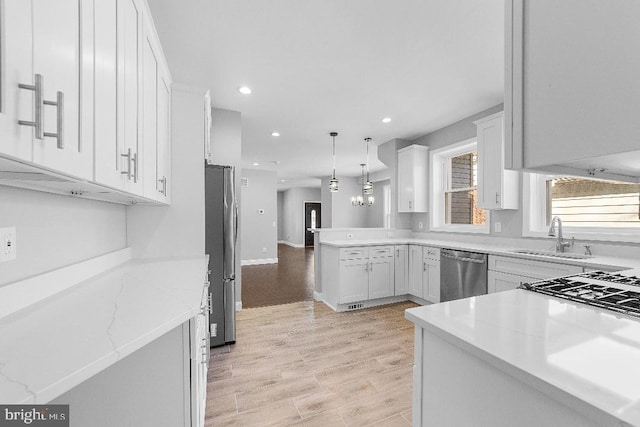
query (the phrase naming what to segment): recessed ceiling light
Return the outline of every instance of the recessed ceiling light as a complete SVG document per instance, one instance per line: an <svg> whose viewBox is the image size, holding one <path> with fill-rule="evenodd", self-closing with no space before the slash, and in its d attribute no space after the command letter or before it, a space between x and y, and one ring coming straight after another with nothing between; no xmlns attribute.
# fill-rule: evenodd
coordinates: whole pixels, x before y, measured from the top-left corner
<svg viewBox="0 0 640 427"><path fill-rule="evenodd" d="M280 182L285 182L285 179L281 179Z"/></svg>
<svg viewBox="0 0 640 427"><path fill-rule="evenodd" d="M384 123L387 123L391 122L392 119L390 117L386 117L382 119L383 124Z"/></svg>
<svg viewBox="0 0 640 427"><path fill-rule="evenodd" d="M243 94L244 95L248 95L252 93L252 89L247 86L242 86L237 89L239 93Z"/></svg>
<svg viewBox="0 0 640 427"><path fill-rule="evenodd" d="M270 134L275 137L279 137L280 135L280 133L279 132L275 132L275 131Z"/></svg>
<svg viewBox="0 0 640 427"><path fill-rule="evenodd" d="M254 161L253 166L257 166L260 164L256 162L255 163Z"/></svg>

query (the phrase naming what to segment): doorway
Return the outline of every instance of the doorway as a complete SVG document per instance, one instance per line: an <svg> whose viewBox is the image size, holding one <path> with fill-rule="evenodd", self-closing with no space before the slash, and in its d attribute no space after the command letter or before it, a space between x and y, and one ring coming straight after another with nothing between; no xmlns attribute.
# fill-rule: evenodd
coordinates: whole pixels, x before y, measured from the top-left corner
<svg viewBox="0 0 640 427"><path fill-rule="evenodd" d="M304 241L305 247L314 246L314 232L309 230L309 228L321 228L321 202L304 202Z"/></svg>

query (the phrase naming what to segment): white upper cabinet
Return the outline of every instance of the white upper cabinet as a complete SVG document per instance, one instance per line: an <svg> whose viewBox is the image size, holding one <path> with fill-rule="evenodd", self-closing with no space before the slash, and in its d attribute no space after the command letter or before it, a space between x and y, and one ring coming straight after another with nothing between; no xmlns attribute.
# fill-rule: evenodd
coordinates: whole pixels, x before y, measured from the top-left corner
<svg viewBox="0 0 640 427"><path fill-rule="evenodd" d="M397 174L398 196L398 212L427 212L428 176L428 147L417 145L412 145L397 151Z"/></svg>
<svg viewBox="0 0 640 427"><path fill-rule="evenodd" d="M62 171L71 176L84 179L93 179L93 106L92 91L93 61L88 59L93 57L93 2L81 0L62 0L54 2L47 0L34 0L30 2L15 0L7 0L1 23L5 27L5 39L3 43L6 72L3 83L6 93L3 93L1 131L3 136L0 148L3 155L29 161L53 171Z"/></svg>
<svg viewBox="0 0 640 427"><path fill-rule="evenodd" d="M9 160L8 170L27 173L9 175L0 179L2 184L121 203L168 203L170 166L170 97L171 79L147 4L144 0L5 0L0 18L2 33L2 64L0 100L0 158ZM40 178L36 181L17 178L28 174L51 175L53 179Z"/></svg>
<svg viewBox="0 0 640 427"><path fill-rule="evenodd" d="M576 0L507 0L505 116L507 150L506 166L515 169L533 170L634 181L640 180L640 93L637 89L640 68L640 2L633 0L615 0L603 2Z"/></svg>
<svg viewBox="0 0 640 427"><path fill-rule="evenodd" d="M519 177L517 171L504 171L504 162L503 113L499 112L475 122L477 129L478 173L478 199L477 204L480 209L518 209L518 199Z"/></svg>
<svg viewBox="0 0 640 427"><path fill-rule="evenodd" d="M124 151L122 140L118 137L117 94L117 65L118 61L117 50L117 2L112 0L95 0L95 102L94 106L96 119L95 124L95 182L119 189L126 188L127 177L121 173L122 155Z"/></svg>

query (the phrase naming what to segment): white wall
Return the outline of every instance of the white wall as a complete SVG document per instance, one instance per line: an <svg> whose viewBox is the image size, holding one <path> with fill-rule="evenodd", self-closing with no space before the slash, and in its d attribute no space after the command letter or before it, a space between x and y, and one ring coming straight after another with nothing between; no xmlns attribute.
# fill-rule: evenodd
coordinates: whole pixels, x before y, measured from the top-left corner
<svg viewBox="0 0 640 427"><path fill-rule="evenodd" d="M248 179L248 186L240 189L241 195L242 211L240 216L242 227L240 239L242 248L242 260L256 263L277 259L277 173L273 171L242 169L242 177ZM260 210L265 211L261 215Z"/></svg>
<svg viewBox="0 0 640 427"><path fill-rule="evenodd" d="M380 228L384 227L384 185L390 185L390 179L385 180L374 182L373 195L375 200L374 205L369 207L367 206L360 208L366 211L366 227L376 228Z"/></svg>
<svg viewBox="0 0 640 427"><path fill-rule="evenodd" d="M204 159L204 120L203 104L205 91L196 89L186 90L174 89L172 93L172 168L170 188L171 194L171 206L164 207L152 206L128 206L127 223L127 240L133 251L134 257L146 258L150 257L199 256L205 254Z"/></svg>
<svg viewBox="0 0 640 427"><path fill-rule="evenodd" d="M278 191L277 194L277 241L283 241L285 233L284 228L284 191Z"/></svg>
<svg viewBox="0 0 640 427"><path fill-rule="evenodd" d="M321 193L320 188L291 188L280 193L283 199L283 207L281 217L283 224L283 229L279 240L294 246L304 246L304 201L314 201L321 202ZM324 215L324 209L321 207L321 227L325 227Z"/></svg>
<svg viewBox="0 0 640 427"><path fill-rule="evenodd" d="M17 259L0 264L0 286L114 251L126 247L126 210L125 206L33 191L0 186L0 227L16 226L17 250Z"/></svg>

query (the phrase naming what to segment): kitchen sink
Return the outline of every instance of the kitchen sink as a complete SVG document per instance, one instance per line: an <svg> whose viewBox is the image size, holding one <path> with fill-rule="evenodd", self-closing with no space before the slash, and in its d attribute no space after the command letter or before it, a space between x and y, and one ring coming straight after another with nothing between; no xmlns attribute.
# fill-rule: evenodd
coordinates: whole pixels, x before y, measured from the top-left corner
<svg viewBox="0 0 640 427"><path fill-rule="evenodd" d="M510 252L520 254L536 256L540 256L560 258L569 259L586 259L593 258L593 256L573 253L568 253L549 251L542 250L520 249L515 250L511 250Z"/></svg>

